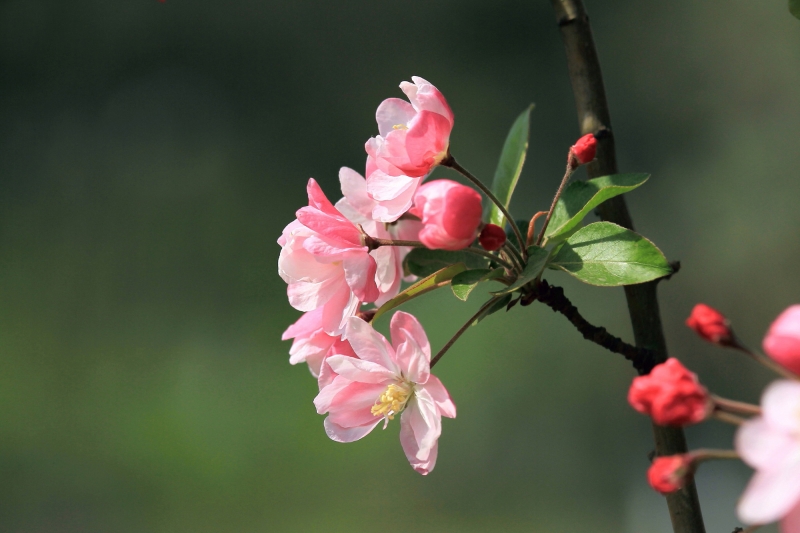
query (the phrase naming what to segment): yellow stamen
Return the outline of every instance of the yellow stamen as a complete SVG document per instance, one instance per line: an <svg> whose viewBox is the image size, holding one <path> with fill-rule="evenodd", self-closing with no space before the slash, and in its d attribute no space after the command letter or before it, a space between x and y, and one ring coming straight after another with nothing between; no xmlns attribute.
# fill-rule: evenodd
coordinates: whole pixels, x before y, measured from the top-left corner
<svg viewBox="0 0 800 533"><path fill-rule="evenodd" d="M404 410L409 399L414 390L410 383L403 382L397 382L389 385L386 390L376 401L371 409L371 413L376 416L384 417L386 421L393 420L395 415L400 413Z"/></svg>
<svg viewBox="0 0 800 533"><path fill-rule="evenodd" d="M407 125L403 124L396 124L391 127L395 130L402 129L408 129Z"/></svg>

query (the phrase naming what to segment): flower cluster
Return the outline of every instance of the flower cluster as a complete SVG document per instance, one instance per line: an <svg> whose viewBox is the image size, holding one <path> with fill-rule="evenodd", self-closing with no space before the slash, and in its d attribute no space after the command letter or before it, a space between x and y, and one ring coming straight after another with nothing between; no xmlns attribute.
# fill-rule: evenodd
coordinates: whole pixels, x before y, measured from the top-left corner
<svg viewBox="0 0 800 533"><path fill-rule="evenodd" d="M740 458L757 471L739 501L738 516L744 523L759 525L779 521L782 533L800 533L800 380L800 305L791 306L774 321L763 341L765 356L750 351L735 338L729 322L721 313L704 304L697 304L686 323L702 338L717 345L743 351L789 378L772 383L764 392L760 407L713 396L698 382L697 377L673 358L654 368L649 375L635 378L629 392L628 401L638 411L650 415L656 424L681 426L699 422L712 415L740 426L735 439L735 451L715 450L697 450L683 454L656 458L648 471L648 481L654 489L665 494L682 489L701 461L718 458Z"/></svg>
<svg viewBox="0 0 800 533"><path fill-rule="evenodd" d="M456 409L445 387L430 372L431 351L427 336L415 317L398 311L391 320L391 343L371 327L367 305L381 306L399 293L402 280L413 281L413 277L404 276L403 259L414 245L433 249L458 250L471 246L477 239L482 226L482 196L474 189L450 180L441 179L421 184L436 166L447 160L454 115L440 91L426 80L412 76L413 83L403 82L400 87L409 100L390 98L381 103L376 113L379 134L366 142L366 178L346 166L339 171L342 198L333 204L313 178L307 182L308 206L300 208L277 242L281 248L278 271L287 285L289 303L304 314L284 332L282 339L294 339L290 351L291 364L306 363L319 384L319 395L313 400L319 414L327 414L324 424L327 435L337 442L349 442L362 438L383 420L384 426L400 414L400 441L413 469L425 475L435 467L442 416L455 417Z"/></svg>

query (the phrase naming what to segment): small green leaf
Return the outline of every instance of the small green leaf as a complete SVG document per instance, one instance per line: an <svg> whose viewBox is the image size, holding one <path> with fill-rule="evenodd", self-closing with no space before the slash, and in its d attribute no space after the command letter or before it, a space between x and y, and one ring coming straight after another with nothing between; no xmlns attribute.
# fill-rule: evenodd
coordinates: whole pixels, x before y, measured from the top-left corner
<svg viewBox="0 0 800 533"><path fill-rule="evenodd" d="M529 259L519 278L511 285L499 291L493 292L490 294L497 295L507 294L518 290L531 281L538 277L542 272L547 264L549 257L549 252L543 248L533 245L527 249Z"/></svg>
<svg viewBox="0 0 800 533"><path fill-rule="evenodd" d="M551 241L556 238L566 238L569 232L578 226L585 216L589 214L591 210L610 198L626 193L640 186L648 180L649 174L619 174L601 177L585 181L577 181L570 184L559 199L548 226L546 237Z"/></svg>
<svg viewBox="0 0 800 533"><path fill-rule="evenodd" d="M789 10L792 15L797 18L800 19L800 0L789 0Z"/></svg>
<svg viewBox="0 0 800 533"><path fill-rule="evenodd" d="M455 296L465 302L472 291L480 282L494 279L503 275L505 270L501 267L493 270L485 269L477 269L464 271L454 277L451 282L451 288Z"/></svg>
<svg viewBox="0 0 800 533"><path fill-rule="evenodd" d="M532 104L516 119L511 128L505 141L495 173L491 190L507 209L510 202L524 163L528 146L530 114L534 106ZM504 227L504 216L498 207L493 203L489 203L484 214L489 223Z"/></svg>
<svg viewBox="0 0 800 533"><path fill-rule="evenodd" d="M376 312L372 320L373 322L383 314L414 298L431 291L449 284L451 279L455 276L465 271L466 266L462 263L458 263L446 267L416 282L382 305Z"/></svg>
<svg viewBox="0 0 800 533"><path fill-rule="evenodd" d="M463 251L432 250L425 248L415 248L408 253L404 261L404 271L408 274L412 274L421 277L425 277L446 267L458 263L463 263L467 269L474 269L487 268L489 264L489 260L479 255Z"/></svg>
<svg viewBox="0 0 800 533"><path fill-rule="evenodd" d="M635 284L653 280L670 274L672 270L663 254L652 242L640 235L615 224L607 222L597 222L586 226L574 233L552 257L550 264L563 270L586 283L599 286L618 286Z"/></svg>
<svg viewBox="0 0 800 533"><path fill-rule="evenodd" d="M472 324L473 326L477 324L484 319L490 315L506 307L512 299L513 296L510 294L506 294L505 296L501 296L495 297L497 300L474 320Z"/></svg>

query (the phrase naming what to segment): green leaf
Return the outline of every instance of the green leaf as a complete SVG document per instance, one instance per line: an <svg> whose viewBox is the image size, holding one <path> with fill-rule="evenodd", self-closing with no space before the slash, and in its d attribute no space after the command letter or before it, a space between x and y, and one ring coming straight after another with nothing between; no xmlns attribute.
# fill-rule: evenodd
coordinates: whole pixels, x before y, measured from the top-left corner
<svg viewBox="0 0 800 533"><path fill-rule="evenodd" d="M498 268L493 270L485 269L481 269L467 270L456 275L451 282L451 288L455 296L461 300L466 301L469 295L479 282L491 280L501 276L505 273L503 268Z"/></svg>
<svg viewBox="0 0 800 533"><path fill-rule="evenodd" d="M554 211L545 236L551 241L556 238L566 238L569 232L576 228L583 219L587 215L596 207L610 198L626 193L640 186L650 178L649 174L619 174L601 177L585 181L575 181L568 186L559 200Z"/></svg>
<svg viewBox="0 0 800 533"><path fill-rule="evenodd" d="M477 324L484 319L490 315L506 307L512 299L513 296L510 294L506 294L505 296L497 297L495 298L499 298L494 304L489 307L474 320L472 324L473 326Z"/></svg>
<svg viewBox="0 0 800 533"><path fill-rule="evenodd" d="M495 173L491 190L507 209L517 183L524 163L528 146L530 114L534 106L531 105L516 119L511 128L505 141ZM504 216L500 210L494 203L490 202L485 211L485 219L489 222L504 228Z"/></svg>
<svg viewBox="0 0 800 533"><path fill-rule="evenodd" d="M523 238L525 238L527 234L529 222L528 220L517 219L515 222ZM505 228L506 238L507 240L516 245L517 240L512 228L510 224L506 224Z"/></svg>
<svg viewBox="0 0 800 533"><path fill-rule="evenodd" d="M583 227L570 237L554 255L551 260L551 265L562 269L585 283L600 286L617 286L635 284L653 280L670 274L672 270L663 254L652 242L640 235L615 224L607 222L597 222Z"/></svg>
<svg viewBox="0 0 800 533"><path fill-rule="evenodd" d="M410 300L436 289L447 285L453 277L465 271L466 266L462 263L458 263L446 267L416 282L385 303L378 309L373 317L372 323L383 314Z"/></svg>
<svg viewBox="0 0 800 533"><path fill-rule="evenodd" d="M789 10L792 15L797 18L800 19L800 0L789 0Z"/></svg>
<svg viewBox="0 0 800 533"><path fill-rule="evenodd" d="M481 256L464 251L431 250L426 248L415 248L408 253L404 261L404 271L408 274L412 274L420 277L424 277L436 272L450 265L458 263L463 263L467 269L478 269L488 267L489 260Z"/></svg>
<svg viewBox="0 0 800 533"><path fill-rule="evenodd" d="M493 292L490 294L497 295L507 294L518 290L531 281L538 277L542 272L547 264L549 257L549 252L541 247L533 245L527 249L529 259L519 278L511 285L499 291Z"/></svg>

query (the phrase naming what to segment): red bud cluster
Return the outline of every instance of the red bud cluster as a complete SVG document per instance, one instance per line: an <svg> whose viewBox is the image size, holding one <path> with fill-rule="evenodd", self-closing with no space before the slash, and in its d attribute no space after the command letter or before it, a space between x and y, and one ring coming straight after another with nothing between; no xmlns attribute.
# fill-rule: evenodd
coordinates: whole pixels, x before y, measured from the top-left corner
<svg viewBox="0 0 800 533"><path fill-rule="evenodd" d="M696 375L688 370L676 358L670 358L666 362L656 366L649 375L634 378L628 394L628 401L635 410L652 417L656 425L681 426L697 423L707 418L713 409L713 403L707 390L699 382Z"/></svg>
<svg viewBox="0 0 800 533"><path fill-rule="evenodd" d="M712 343L727 346L734 344L734 339L730 324L726 317L711 307L701 303L695 306L690 315L686 321L686 325L692 329L699 335L706 340Z"/></svg>

